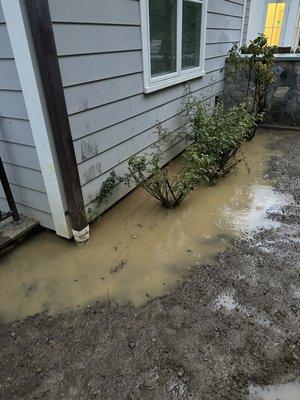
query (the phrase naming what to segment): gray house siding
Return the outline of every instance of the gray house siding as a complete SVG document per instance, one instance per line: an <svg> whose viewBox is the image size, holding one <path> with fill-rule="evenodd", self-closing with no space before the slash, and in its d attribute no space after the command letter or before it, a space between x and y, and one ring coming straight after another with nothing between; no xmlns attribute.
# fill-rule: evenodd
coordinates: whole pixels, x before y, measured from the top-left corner
<svg viewBox="0 0 300 400"><path fill-rule="evenodd" d="M19 212L33 217L40 221L43 226L53 228L53 223L40 166L35 147L16 67L2 10L0 3L0 152L16 203ZM0 184L0 209L6 211L8 207L3 190Z"/></svg>
<svg viewBox="0 0 300 400"><path fill-rule="evenodd" d="M158 120L172 131L184 128L184 119L182 113L182 102L185 91L185 84L178 85L147 95L143 93L143 69L139 1L135 0L89 0L85 2L81 0L49 0L50 8L73 140L86 209L89 208L103 182L113 169L121 175L125 172L128 158L133 154L148 151L157 139L154 130ZM192 92L204 101L213 104L216 96L223 91L223 75L219 71L224 65L225 56L234 41L240 41L244 0L209 0L208 4L205 76L192 81ZM166 150L166 161L184 149L184 141L176 143L170 140L169 146ZM126 193L127 188L120 186L110 200L110 204Z"/></svg>
<svg viewBox="0 0 300 400"><path fill-rule="evenodd" d="M246 44L247 40L247 36L249 20L250 10L251 4L251 0L247 0L244 23L242 39L242 44Z"/></svg>

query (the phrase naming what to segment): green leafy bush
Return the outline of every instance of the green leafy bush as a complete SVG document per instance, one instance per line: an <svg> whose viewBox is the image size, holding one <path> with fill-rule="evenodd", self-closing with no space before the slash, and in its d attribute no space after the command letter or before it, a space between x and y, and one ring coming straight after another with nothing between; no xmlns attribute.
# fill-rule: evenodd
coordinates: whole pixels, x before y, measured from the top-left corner
<svg viewBox="0 0 300 400"><path fill-rule="evenodd" d="M276 62L275 55L277 51L277 46L269 46L267 43L267 38L264 34L260 34L255 40L251 41L249 45L244 45L239 49L236 43L228 53L227 62L228 67L226 72L228 76L235 80L240 79L246 79L247 83L244 99L243 101L250 104L250 109L252 113L256 113L258 114L265 113L267 109L267 95L270 88L276 81L276 75L274 69Z"/></svg>
<svg viewBox="0 0 300 400"><path fill-rule="evenodd" d="M241 145L246 138L250 129L255 125L256 117L248 112L244 104L239 105L226 110L222 103L218 103L211 113L202 105L200 101L193 99L190 105L192 104L192 110L189 114L189 121L191 125L191 129L194 142L187 150L185 154L185 158L187 163L187 169L195 181L199 181L203 180L211 184L215 183L220 178L225 177L235 171L237 164L243 159L238 155L238 151Z"/></svg>
<svg viewBox="0 0 300 400"><path fill-rule="evenodd" d="M153 153L141 156L133 156L129 159L128 168L129 172L122 179L124 183L129 185L133 184L141 187L146 190L149 194L162 203L163 206L167 208L173 208L179 205L194 188L193 182L190 181L185 166L177 168L169 162L166 167L162 168L165 156L164 143L170 132L159 125L157 127L159 138L158 142L155 144Z"/></svg>
<svg viewBox="0 0 300 400"><path fill-rule="evenodd" d="M179 205L191 192L194 188L205 182L213 185L220 178L233 173L238 163L241 159L237 153L249 130L255 123L255 117L246 111L245 105L241 105L225 110L222 104L218 103L212 112L206 109L200 101L190 96L185 108L188 118L190 132L187 136L188 147L184 154L183 162L176 165L169 163L163 168L166 158L166 144L170 141L171 133L158 124L157 129L158 140L153 147L153 151L142 156L134 155L128 160L128 173L122 177L118 177L113 170L108 179L102 185L96 200L98 209L107 198L116 184L122 182L129 186L133 185L141 187L162 204L165 208L173 208ZM181 133L176 133L171 141L177 142L184 137Z"/></svg>

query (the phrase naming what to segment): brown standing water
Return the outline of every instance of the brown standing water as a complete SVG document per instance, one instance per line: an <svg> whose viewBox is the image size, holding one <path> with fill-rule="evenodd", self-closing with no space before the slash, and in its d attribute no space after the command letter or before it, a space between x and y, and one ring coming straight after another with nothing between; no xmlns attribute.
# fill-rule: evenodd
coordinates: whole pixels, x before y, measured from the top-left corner
<svg viewBox="0 0 300 400"><path fill-rule="evenodd" d="M277 192L264 175L269 158L277 153L266 146L280 139L269 132L259 134L252 142L246 144L244 150L251 173L240 163L238 173L220 182L216 186L199 188L176 210L165 210L142 190L136 190L104 215L101 221L92 225L90 242L83 246L77 246L49 232L43 232L33 237L6 255L0 262L0 317L6 320L13 320L45 311L51 314L94 303L98 300L125 302L130 302L137 306L141 305L151 297L164 294L180 281L188 269L197 264L210 263L219 252L230 246L230 238L247 236L259 228L276 226L276 222L266 219L267 211L291 202L291 198Z"/></svg>

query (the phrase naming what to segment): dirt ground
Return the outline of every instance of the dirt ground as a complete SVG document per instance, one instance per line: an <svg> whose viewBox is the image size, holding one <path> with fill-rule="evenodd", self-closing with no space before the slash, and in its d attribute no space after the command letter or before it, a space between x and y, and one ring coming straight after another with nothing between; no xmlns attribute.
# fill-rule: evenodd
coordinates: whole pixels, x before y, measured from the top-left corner
<svg viewBox="0 0 300 400"><path fill-rule="evenodd" d="M259 385L293 381L300 377L300 266L299 261L300 139L299 135L287 136L280 144L284 157L271 159L268 174L276 179L279 190L290 193L295 197L295 203L282 211L274 209L270 217L281 222L280 228L261 231L252 238L242 241L235 241L232 249L219 255L214 264L195 268L179 287L164 297L151 300L141 308L111 304L98 304L69 314L52 317L43 314L12 323L0 324L0 398L5 400L22 399L116 399L133 400L162 399L241 400L249 398L248 387L251 383Z"/></svg>

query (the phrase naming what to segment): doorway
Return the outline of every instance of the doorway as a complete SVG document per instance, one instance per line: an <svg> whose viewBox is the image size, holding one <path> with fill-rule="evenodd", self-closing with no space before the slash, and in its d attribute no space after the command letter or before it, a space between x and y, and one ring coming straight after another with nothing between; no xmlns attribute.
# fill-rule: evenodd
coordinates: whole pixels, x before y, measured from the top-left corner
<svg viewBox="0 0 300 400"><path fill-rule="evenodd" d="M284 2L278 3L280 2L271 2L267 4L267 9L265 22L264 33L267 36L269 45L275 45L279 47L280 43L283 30L285 16L286 10L286 3Z"/></svg>

